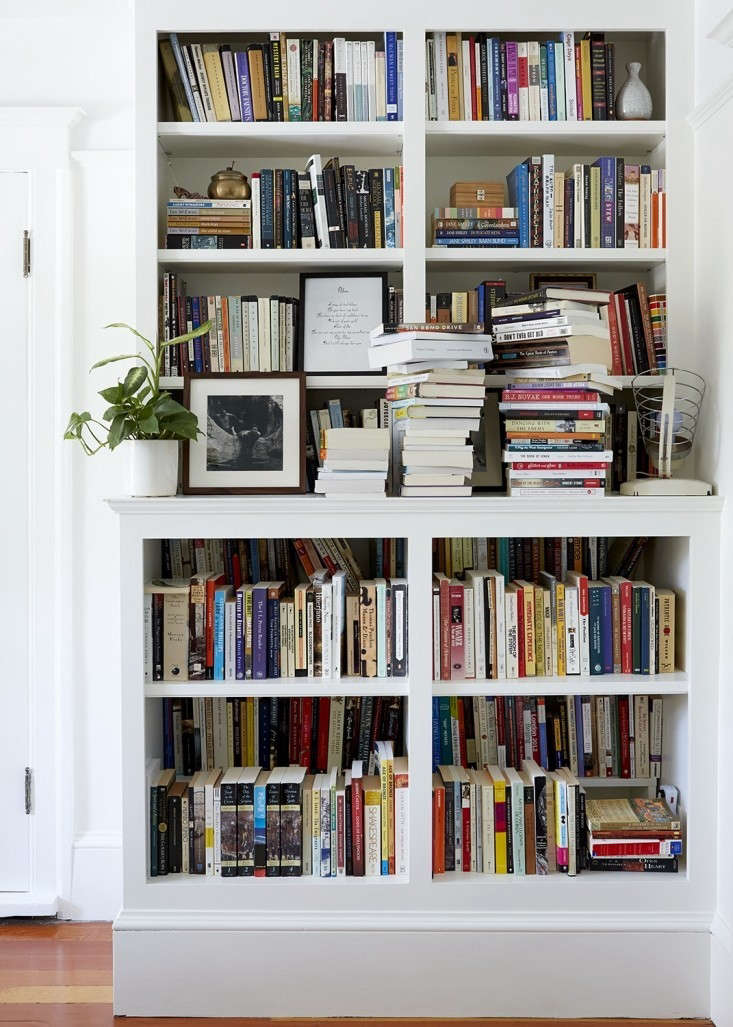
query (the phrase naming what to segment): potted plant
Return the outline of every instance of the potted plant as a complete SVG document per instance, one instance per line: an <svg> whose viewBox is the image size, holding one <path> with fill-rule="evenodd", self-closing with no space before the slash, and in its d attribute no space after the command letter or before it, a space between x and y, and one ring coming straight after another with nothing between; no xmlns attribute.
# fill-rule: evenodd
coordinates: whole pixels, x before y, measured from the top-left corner
<svg viewBox="0 0 733 1027"><path fill-rule="evenodd" d="M99 421L88 411L71 414L64 436L67 440L77 440L87 455L93 455L105 447L112 451L124 440L133 442L132 455L131 494L135 496L171 496L176 494L178 475L178 443L182 440L194 440L199 433L197 417L160 388L160 375L165 348L189 341L209 331L210 321L195 330L165 341L153 343L132 327L123 323L111 323L107 328L125 328L141 340L146 351L109 357L95 363L89 372L113 362L133 359L137 364L129 369L124 379L100 391L99 395L109 404Z"/></svg>

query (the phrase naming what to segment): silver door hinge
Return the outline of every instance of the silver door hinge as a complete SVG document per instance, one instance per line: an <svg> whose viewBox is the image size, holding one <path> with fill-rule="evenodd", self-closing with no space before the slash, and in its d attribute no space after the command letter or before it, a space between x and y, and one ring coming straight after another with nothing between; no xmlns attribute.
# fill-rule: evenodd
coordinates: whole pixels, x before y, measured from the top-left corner
<svg viewBox="0 0 733 1027"><path fill-rule="evenodd" d="M24 230L23 237L23 274L24 278L29 277L31 272L31 249L30 234L28 230Z"/></svg>
<svg viewBox="0 0 733 1027"><path fill-rule="evenodd" d="M32 811L32 772L30 767L25 767L25 812L28 816Z"/></svg>

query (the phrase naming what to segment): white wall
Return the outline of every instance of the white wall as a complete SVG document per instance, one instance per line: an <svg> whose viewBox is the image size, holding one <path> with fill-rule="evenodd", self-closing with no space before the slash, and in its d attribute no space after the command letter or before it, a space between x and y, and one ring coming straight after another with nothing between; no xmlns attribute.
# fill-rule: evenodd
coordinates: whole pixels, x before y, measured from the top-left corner
<svg viewBox="0 0 733 1027"><path fill-rule="evenodd" d="M3 5L0 25L0 105L66 105L82 107L86 115L74 132L74 313L73 354L74 408L101 412L103 401L94 395L109 382L110 369L87 374L89 366L102 356L128 350L122 332L101 330L108 321L134 321L134 269L132 152L132 12L125 0L29 0L18 6ZM73 779L59 784L73 792L71 823L66 824L63 863L71 868L59 885L64 914L84 919L111 919L119 909L121 889L119 713L120 709L118 563L117 522L102 500L126 489L127 456L121 451L88 459L79 451L72 459L72 577L68 598L73 607L72 674L73 738L64 739Z"/></svg>
<svg viewBox="0 0 733 1027"><path fill-rule="evenodd" d="M733 408L730 391L733 374L733 346L730 339L733 320L733 291L730 286L733 269L733 199L727 186L733 150L733 48L707 37L731 11L730 0L698 0L696 7L696 111L692 118L695 131L696 191L695 296L697 347L700 370L709 385L697 449L700 476L716 483L719 493L730 498L733 490ZM730 872L733 830L728 801L727 772L733 754L730 727L733 710L733 676L727 651L731 612L727 586L733 572L733 513L729 505L723 515L722 561L723 604L718 756L720 788L718 794L718 895L711 953L711 1015L718 1027L733 1027L733 879Z"/></svg>

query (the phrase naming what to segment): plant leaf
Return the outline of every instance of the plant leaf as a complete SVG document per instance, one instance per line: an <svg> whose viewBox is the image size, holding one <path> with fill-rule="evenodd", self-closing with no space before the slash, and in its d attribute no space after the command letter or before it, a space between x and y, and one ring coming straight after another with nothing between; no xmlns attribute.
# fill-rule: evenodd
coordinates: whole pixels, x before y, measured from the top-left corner
<svg viewBox="0 0 733 1027"><path fill-rule="evenodd" d="M138 425L139 431L147 435L157 435L159 431L159 423L157 418L154 414L147 417L147 418L140 420Z"/></svg>
<svg viewBox="0 0 733 1027"><path fill-rule="evenodd" d="M137 366L132 368L128 371L123 383L122 387L126 396L133 396L147 379L147 371L145 367L141 366Z"/></svg>
<svg viewBox="0 0 733 1027"><path fill-rule="evenodd" d="M135 353L122 355L105 358L92 365L90 372L95 369L102 367L111 363L123 360L133 359L137 360L142 358L140 354Z"/></svg>
<svg viewBox="0 0 733 1027"><path fill-rule="evenodd" d="M159 346L164 348L175 344L184 343L192 340L208 332L212 323L208 321L191 331L169 340L164 340L159 342Z"/></svg>
<svg viewBox="0 0 733 1027"><path fill-rule="evenodd" d="M155 411L158 416L165 416L174 414L178 415L191 412L181 404L175 400L167 393L162 393L153 403Z"/></svg>
<svg viewBox="0 0 733 1027"><path fill-rule="evenodd" d="M113 404L102 414L102 419L106 421L110 421L112 420L121 413L126 413L126 407L119 404Z"/></svg>
<svg viewBox="0 0 733 1027"><path fill-rule="evenodd" d="M119 382L117 385L106 388L100 391L98 394L109 403L116 404L124 401L124 392L123 387Z"/></svg>
<svg viewBox="0 0 733 1027"><path fill-rule="evenodd" d="M123 430L127 419L127 415L123 413L114 418L109 428L108 441L110 450L114 450L124 437Z"/></svg>

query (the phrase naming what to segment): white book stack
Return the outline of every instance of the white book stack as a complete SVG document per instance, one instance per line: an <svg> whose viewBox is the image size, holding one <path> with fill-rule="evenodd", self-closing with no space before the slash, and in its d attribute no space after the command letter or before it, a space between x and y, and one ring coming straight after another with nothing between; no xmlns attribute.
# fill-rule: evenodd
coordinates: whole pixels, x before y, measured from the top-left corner
<svg viewBox="0 0 733 1027"><path fill-rule="evenodd" d="M485 393L483 365L492 358L491 337L483 333L483 325L470 326L474 331L465 331L466 325L411 324L395 326L398 330L389 332L381 325L371 332L370 361L372 367L387 367L388 385L386 397L390 404L390 423L392 427L391 493L405 496L470 496L473 465L472 432L478 432Z"/></svg>
<svg viewBox="0 0 733 1027"><path fill-rule="evenodd" d="M380 497L384 495L388 469L390 437L387 428L332 428L325 431L325 448L323 454L323 465L319 468L315 488L317 494L364 497L370 495Z"/></svg>

